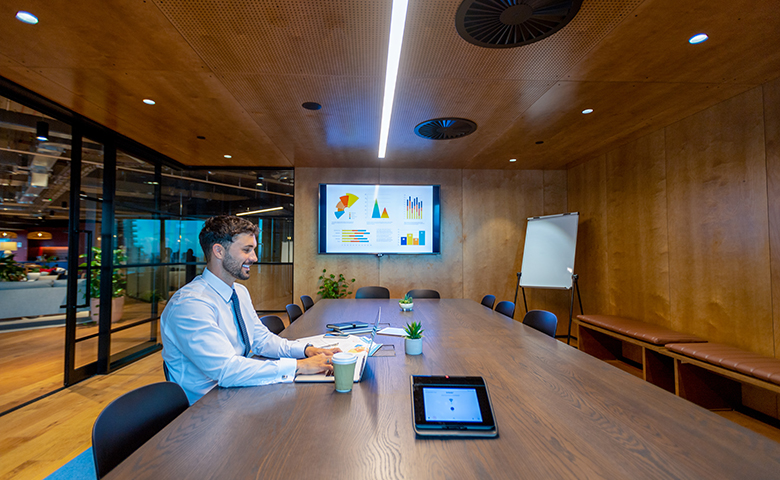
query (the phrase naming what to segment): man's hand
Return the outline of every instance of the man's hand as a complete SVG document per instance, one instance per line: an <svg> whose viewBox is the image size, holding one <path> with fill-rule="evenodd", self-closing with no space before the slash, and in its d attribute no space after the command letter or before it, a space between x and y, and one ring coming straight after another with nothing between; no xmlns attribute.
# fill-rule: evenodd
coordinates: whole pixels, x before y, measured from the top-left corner
<svg viewBox="0 0 780 480"><path fill-rule="evenodd" d="M297 360L297 365L296 374L315 374L333 370L331 359L332 355L326 355L321 353L308 358ZM323 349L315 349L319 351ZM314 347L309 347L307 350Z"/></svg>
<svg viewBox="0 0 780 480"><path fill-rule="evenodd" d="M331 357L334 353L341 352L341 349L337 347L336 348L328 349L319 348L312 346L308 346L304 352L306 357L311 357L322 354Z"/></svg>

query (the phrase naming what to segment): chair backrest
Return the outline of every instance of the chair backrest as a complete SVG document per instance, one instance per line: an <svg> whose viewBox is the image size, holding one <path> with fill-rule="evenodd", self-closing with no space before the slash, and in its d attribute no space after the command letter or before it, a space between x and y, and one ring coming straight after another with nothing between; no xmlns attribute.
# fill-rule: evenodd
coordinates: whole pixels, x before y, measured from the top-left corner
<svg viewBox="0 0 780 480"><path fill-rule="evenodd" d="M273 315L266 315L268 316L261 317L260 320L271 332L277 335L283 331L285 327L283 321L279 316Z"/></svg>
<svg viewBox="0 0 780 480"><path fill-rule="evenodd" d="M286 307L286 311L288 315L290 323L294 322L298 318L303 314L303 312L300 307L296 304L288 304Z"/></svg>
<svg viewBox="0 0 780 480"><path fill-rule="evenodd" d="M491 309L492 309L495 303L496 297L493 295L485 295L482 300L481 304Z"/></svg>
<svg viewBox="0 0 780 480"><path fill-rule="evenodd" d="M441 298L439 292L435 290L425 289L413 289L406 293L414 299L437 299Z"/></svg>
<svg viewBox="0 0 780 480"><path fill-rule="evenodd" d="M124 394L113 401L100 413L94 424L92 434L93 456L98 479L103 477L153 436L189 407L189 402L182 388L177 384L170 382L161 382L144 386Z"/></svg>
<svg viewBox="0 0 780 480"><path fill-rule="evenodd" d="M495 306L495 311L509 317L509 318L513 318L515 309L514 303L510 301L501 301Z"/></svg>
<svg viewBox="0 0 780 480"><path fill-rule="evenodd" d="M389 289L379 286L366 286L358 289L355 295L355 299L390 299L390 294Z"/></svg>
<svg viewBox="0 0 780 480"><path fill-rule="evenodd" d="M313 300L310 296L306 295L302 295L300 298L302 303L303 309L304 312L311 308L314 304Z"/></svg>
<svg viewBox="0 0 780 480"><path fill-rule="evenodd" d="M555 338L557 326L557 316L552 312L541 310L530 310L525 316L522 323L550 336L550 337Z"/></svg>

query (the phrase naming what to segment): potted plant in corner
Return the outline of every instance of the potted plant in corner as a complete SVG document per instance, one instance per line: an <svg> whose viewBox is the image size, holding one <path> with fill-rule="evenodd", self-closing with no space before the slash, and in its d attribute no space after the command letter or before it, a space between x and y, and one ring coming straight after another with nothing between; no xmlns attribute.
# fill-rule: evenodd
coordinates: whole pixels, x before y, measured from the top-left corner
<svg viewBox="0 0 780 480"><path fill-rule="evenodd" d="M335 299L344 298L353 293L349 289L356 280L352 277L351 282L347 281L343 274L339 274L338 277L334 274L326 275L326 269L324 269L318 279L322 282L318 289L318 294L323 299Z"/></svg>
<svg viewBox="0 0 780 480"><path fill-rule="evenodd" d="M101 249L97 247L92 247L92 255L90 277L88 280L90 292L90 317L92 321L97 322L99 318L100 298L100 279ZM127 282L125 274L119 269L114 269L112 277L112 290L111 294L112 302L112 310L111 320L114 324L121 319L125 300L124 295ZM126 262L126 256L122 248L113 250L113 264L118 265ZM78 266L83 268L87 266L86 261ZM85 258L87 254L82 254L79 258Z"/></svg>
<svg viewBox="0 0 780 480"><path fill-rule="evenodd" d="M404 311L411 311L413 308L413 298L408 294L406 294L404 298L399 301L400 308Z"/></svg>
<svg viewBox="0 0 780 480"><path fill-rule="evenodd" d="M422 352L422 333L424 331L420 322L414 321L404 327L405 334L406 333L404 346L406 355L420 355Z"/></svg>

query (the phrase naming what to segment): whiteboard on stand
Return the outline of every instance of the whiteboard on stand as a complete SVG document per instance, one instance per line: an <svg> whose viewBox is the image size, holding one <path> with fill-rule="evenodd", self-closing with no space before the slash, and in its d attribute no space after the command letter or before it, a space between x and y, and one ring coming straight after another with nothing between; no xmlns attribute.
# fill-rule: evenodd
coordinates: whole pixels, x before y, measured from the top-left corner
<svg viewBox="0 0 780 480"><path fill-rule="evenodd" d="M528 218L520 281L519 287L562 289L572 288L572 278L575 258L578 222L579 218L578 212Z"/></svg>

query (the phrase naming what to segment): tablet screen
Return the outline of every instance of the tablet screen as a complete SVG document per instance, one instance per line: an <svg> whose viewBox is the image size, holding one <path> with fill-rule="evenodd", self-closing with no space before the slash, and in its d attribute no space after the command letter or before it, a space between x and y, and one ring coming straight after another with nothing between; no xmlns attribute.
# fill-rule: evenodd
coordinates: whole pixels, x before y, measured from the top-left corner
<svg viewBox="0 0 780 480"><path fill-rule="evenodd" d="M418 376L412 376L411 381L414 424L415 432L420 435L497 436L497 430L486 384L482 377Z"/></svg>
<svg viewBox="0 0 780 480"><path fill-rule="evenodd" d="M483 422L476 391L474 388L429 388L423 387L423 396L425 415L427 421Z"/></svg>

